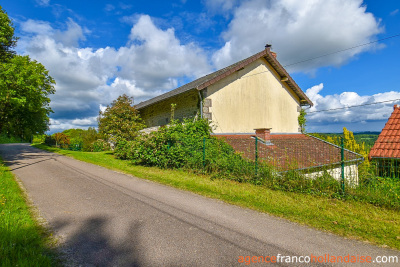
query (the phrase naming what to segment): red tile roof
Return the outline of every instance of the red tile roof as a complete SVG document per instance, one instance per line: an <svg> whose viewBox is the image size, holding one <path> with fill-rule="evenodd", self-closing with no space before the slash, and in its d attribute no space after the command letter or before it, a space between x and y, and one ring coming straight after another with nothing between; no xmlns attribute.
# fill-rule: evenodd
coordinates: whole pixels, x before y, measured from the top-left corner
<svg viewBox="0 0 400 267"><path fill-rule="evenodd" d="M400 158L400 107L394 104L394 109L378 138L371 150L369 156L370 159L375 158Z"/></svg>
<svg viewBox="0 0 400 267"><path fill-rule="evenodd" d="M329 165L336 165L341 163L341 149L337 146L314 137L302 134L271 134L271 145L258 142L258 155L259 159L267 162L276 167L281 171L285 171L293 169L304 169ZM255 138L248 134L246 135L217 135L217 137L222 138L236 150L246 157L253 160L255 159ZM362 161L362 156L349 150L344 150L344 161Z"/></svg>

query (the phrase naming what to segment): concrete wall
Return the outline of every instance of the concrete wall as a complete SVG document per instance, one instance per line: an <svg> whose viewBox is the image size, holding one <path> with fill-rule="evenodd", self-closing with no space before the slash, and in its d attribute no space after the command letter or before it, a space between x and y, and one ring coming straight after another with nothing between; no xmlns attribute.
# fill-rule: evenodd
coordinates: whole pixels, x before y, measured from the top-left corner
<svg viewBox="0 0 400 267"><path fill-rule="evenodd" d="M348 165L344 167L344 173L345 181L350 185L354 185L352 186L358 185L359 180L358 173L358 167L357 163L352 165ZM339 181L341 181L342 177L341 176L341 168L340 166L338 167L325 170L335 179ZM305 175L306 177L313 178L323 175L323 171L317 171L319 172L314 172L306 174Z"/></svg>
<svg viewBox="0 0 400 267"><path fill-rule="evenodd" d="M280 77L264 59L260 59L233 74L208 87L206 90L207 97L204 102L204 106L203 110L205 117L211 118L216 127L214 133L247 133L254 132L254 128L272 128L271 133L294 133L299 132L298 118L300 103L299 99L285 84L280 82Z"/></svg>
<svg viewBox="0 0 400 267"><path fill-rule="evenodd" d="M140 115L147 127L151 127L165 125L170 122L171 114L171 104L176 104L174 115L174 118L182 120L184 118L188 118L196 116L199 112L199 99L198 92L195 88L195 90L190 91L166 100L144 108L140 110Z"/></svg>

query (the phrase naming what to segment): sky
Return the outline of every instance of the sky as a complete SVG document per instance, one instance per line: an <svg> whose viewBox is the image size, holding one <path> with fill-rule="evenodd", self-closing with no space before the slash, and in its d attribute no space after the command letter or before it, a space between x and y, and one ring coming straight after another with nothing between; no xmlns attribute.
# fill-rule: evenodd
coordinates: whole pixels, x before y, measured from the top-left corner
<svg viewBox="0 0 400 267"><path fill-rule="evenodd" d="M307 132L341 132L343 127L355 132L366 131L381 131L392 111L394 104L400 104L400 2L395 0L376 1L372 0L203 0L142 1L66 0L7 0L0 3L14 23L15 35L19 37L17 53L28 56L44 65L56 82L56 93L50 97L52 110L50 133L72 128L97 127L98 113L120 95L125 94L133 97L135 104L169 91L195 79L236 62L262 50L267 43L272 45L272 51L276 52L278 59L315 105L307 110Z"/></svg>

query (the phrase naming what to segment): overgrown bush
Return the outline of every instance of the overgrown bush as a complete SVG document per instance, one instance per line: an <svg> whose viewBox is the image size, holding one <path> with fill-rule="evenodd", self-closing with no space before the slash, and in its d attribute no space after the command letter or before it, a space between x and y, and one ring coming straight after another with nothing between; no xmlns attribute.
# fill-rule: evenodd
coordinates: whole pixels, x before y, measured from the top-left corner
<svg viewBox="0 0 400 267"><path fill-rule="evenodd" d="M150 166L157 166L163 168L179 168L195 172L199 172L211 174L213 178L219 178L230 179L242 182L247 181L256 183L260 183L262 179L260 177L270 175L271 170L267 165L260 164L260 175L255 175L254 162L244 158L238 153L236 153L232 147L222 140L211 136L211 128L208 121L204 120L185 120L182 122L174 121L169 125L147 135L141 135L133 141L118 141L114 154L117 158L130 160L135 164Z"/></svg>
<svg viewBox="0 0 400 267"><path fill-rule="evenodd" d="M389 178L374 176L370 176L368 179L364 180L362 184L354 188L349 188L347 191L349 197L357 200L373 204L378 206L382 206L395 209L400 209L400 180L397 178Z"/></svg>
<svg viewBox="0 0 400 267"><path fill-rule="evenodd" d="M20 138L12 136L8 136L6 133L0 133L0 144L11 143L19 143L24 141Z"/></svg>
<svg viewBox="0 0 400 267"><path fill-rule="evenodd" d="M50 135L46 135L45 138L44 143L49 146L55 146L56 144L56 140L55 140L54 136Z"/></svg>
<svg viewBox="0 0 400 267"><path fill-rule="evenodd" d="M36 143L40 144L45 142L46 135L42 134L44 135L34 135L33 134L32 143Z"/></svg>
<svg viewBox="0 0 400 267"><path fill-rule="evenodd" d="M185 120L184 122L174 121L169 125L147 135L141 135L133 141L120 140L117 144L114 154L117 158L130 160L135 164L149 166L157 166L163 168L179 168L194 172L207 173L213 178L231 179L240 182L249 182L262 185L275 190L306 193L338 198L354 198L354 195L343 196L340 182L336 180L326 171L320 175L312 178L295 170L279 173L272 167L261 161L258 162L258 167L256 173L254 161L243 157L223 140L210 136L211 130L208 122L204 120L193 121ZM357 199L367 199L365 194L358 191ZM352 192L356 189L346 185L346 190ZM386 205L380 201L379 205Z"/></svg>
<svg viewBox="0 0 400 267"><path fill-rule="evenodd" d="M92 152L97 152L106 151L110 150L110 144L107 142L101 139L97 139L99 140L94 141L92 146L93 148Z"/></svg>

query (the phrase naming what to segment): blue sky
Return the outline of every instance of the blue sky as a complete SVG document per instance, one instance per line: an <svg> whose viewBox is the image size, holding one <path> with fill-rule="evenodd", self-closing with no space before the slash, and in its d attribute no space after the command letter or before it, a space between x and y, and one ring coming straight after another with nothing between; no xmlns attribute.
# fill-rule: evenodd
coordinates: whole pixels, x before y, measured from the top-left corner
<svg viewBox="0 0 400 267"><path fill-rule="evenodd" d="M375 41L400 34L400 5L398 1L326 0L270 0L215 0L137 1L13 0L1 4L13 21L19 41L17 52L28 55L45 65L57 82L56 93L52 98L51 132L75 127L84 128L97 125L96 120L99 110L123 93L133 96L136 103L173 89L196 78L240 60L262 50L267 42L272 44L272 50L278 53L278 59L283 66L323 55L331 55L286 67L293 78L314 102L314 106L309 110L307 131L312 132L340 132L344 126L353 131L380 131L398 101L328 112L315 112L322 110L400 99L400 36L381 41ZM359 47L338 53L329 54L355 46ZM375 42L369 45L358 46L370 42Z"/></svg>

